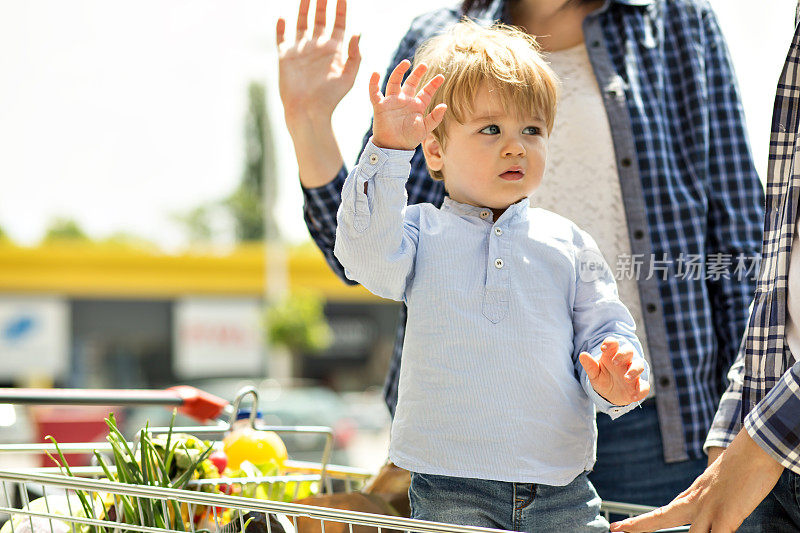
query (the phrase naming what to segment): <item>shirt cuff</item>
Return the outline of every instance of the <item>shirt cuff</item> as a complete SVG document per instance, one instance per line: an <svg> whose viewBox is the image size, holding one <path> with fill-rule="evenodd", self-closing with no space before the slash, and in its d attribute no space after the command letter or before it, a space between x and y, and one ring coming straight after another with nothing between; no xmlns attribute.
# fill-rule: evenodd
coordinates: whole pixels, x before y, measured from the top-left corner
<svg viewBox="0 0 800 533"><path fill-rule="evenodd" d="M380 172L380 177L383 177L408 179L408 173L410 162L416 150L397 150L377 147L370 138L365 147L359 159L358 165L360 169L360 175L367 179L371 178Z"/></svg>
<svg viewBox="0 0 800 533"><path fill-rule="evenodd" d="M722 397L716 413L713 420L711 428L704 443L703 449L707 456L710 447L718 447L727 448L741 429L742 425L741 420L741 387L732 381L731 384Z"/></svg>
<svg viewBox="0 0 800 533"><path fill-rule="evenodd" d="M796 473L800 473L800 436L797 429L800 424L800 376L798 376L798 367L798 362L783 375L778 383L753 409L746 417L744 421L744 426L753 440L765 451L784 467L790 469Z"/></svg>
<svg viewBox="0 0 800 533"><path fill-rule="evenodd" d="M332 204L338 207L342 187L347 175L347 169L343 165L333 180L327 184L322 186L309 188L301 185L301 189L307 206L311 207L317 210L323 210L327 212Z"/></svg>

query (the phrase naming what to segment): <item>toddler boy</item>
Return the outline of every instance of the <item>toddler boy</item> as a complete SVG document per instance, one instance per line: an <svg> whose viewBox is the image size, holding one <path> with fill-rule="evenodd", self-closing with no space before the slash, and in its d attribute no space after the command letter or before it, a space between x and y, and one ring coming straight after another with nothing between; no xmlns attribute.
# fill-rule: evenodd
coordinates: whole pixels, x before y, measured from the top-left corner
<svg viewBox="0 0 800 533"><path fill-rule="evenodd" d="M384 95L379 91L377 72L370 78L369 91L374 112L373 137L344 184L334 252L349 276L377 295L407 303L408 317L400 374L398 403L391 434L390 460L411 472L412 518L521 531L608 531L608 524L599 514L600 500L585 475L595 461L595 408L615 418L635 407L649 392L646 365L631 316L618 298L613 276L591 237L564 218L540 209L530 209L528 197L540 184L545 167L548 138L556 113L557 81L528 34L503 25L484 28L466 20L420 47L409 79L401 83L410 62L401 62L389 77ZM432 177L444 180L448 195L440 209L430 204L406 205L405 187L413 151L420 142Z"/></svg>

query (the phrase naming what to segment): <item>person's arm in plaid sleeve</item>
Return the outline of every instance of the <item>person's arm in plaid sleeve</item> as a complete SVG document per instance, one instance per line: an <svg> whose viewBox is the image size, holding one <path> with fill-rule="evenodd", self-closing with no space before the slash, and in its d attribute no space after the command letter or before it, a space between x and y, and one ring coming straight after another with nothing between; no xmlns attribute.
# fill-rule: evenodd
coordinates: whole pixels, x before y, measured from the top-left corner
<svg viewBox="0 0 800 533"><path fill-rule="evenodd" d="M336 230L336 213L341 201L341 190L348 173L332 128L332 115L336 106L353 85L360 61L358 36L351 37L345 54L344 43L346 4L343 0L337 0L336 16L329 34L325 13L328 0L317 0L313 28L308 27L310 0L300 0L295 42L287 43L284 36L287 21L279 19L276 31L279 55L279 88L288 130L293 141L304 198L304 218L311 236L324 255L331 269L346 283L356 283L346 277L343 268L333 253ZM401 42L389 67L385 80L394 67L403 60L412 58L420 36L410 30ZM364 138L361 153L372 134L371 127ZM417 203L418 199L410 197L409 203Z"/></svg>
<svg viewBox="0 0 800 533"><path fill-rule="evenodd" d="M764 215L764 191L753 164L736 80L725 43L713 12L707 6L703 13L706 39L705 48L705 59L708 94L709 122L718 126L711 134L708 157L709 194L707 242L706 246L707 266L711 267L713 262L726 266L728 274L707 280L717 344L717 376L720 393L725 387L723 377L735 360L748 319L748 307L754 297L755 277L734 270L738 260L754 261L760 255Z"/></svg>
<svg viewBox="0 0 800 533"><path fill-rule="evenodd" d="M800 443L796 429L800 424L800 361L784 374L779 382L754 408L745 419L744 426L724 451L691 486L668 505L646 514L612 524L611 531L643 532L688 523L692 523L692 531L734 531L774 487L786 467L800 473ZM728 433L721 430L720 444L727 438ZM730 414L737 419L739 414Z"/></svg>
<svg viewBox="0 0 800 533"><path fill-rule="evenodd" d="M744 430L740 422L741 387L744 365L741 353L729 374L731 383L721 403L705 446L711 463L704 473L686 490L665 506L648 513L612 524L610 531L645 532L691 523L693 531L734 531L774 487L786 467L799 471L798 453L800 448L795 429L800 423L800 362L784 375L781 381L751 412L745 420ZM716 456L712 462L712 452Z"/></svg>
<svg viewBox="0 0 800 533"><path fill-rule="evenodd" d="M287 126L293 142L297 158L301 183L306 187L321 187L331 182L344 164L332 127L331 119L336 106L353 86L361 59L358 44L358 36L351 37L345 51L344 42L346 14L346 4L344 0L338 0L333 26L329 29L326 22L327 0L317 0L313 26L309 27L308 15L310 0L300 0L295 39L291 44L285 40L286 20L278 19L276 32L279 60L279 90Z"/></svg>
<svg viewBox="0 0 800 533"><path fill-rule="evenodd" d="M330 182L318 187L307 187L301 177L301 182L304 199L304 218L311 237L324 255L330 267L339 278L349 284L357 284L357 282L347 277L344 268L334 254L335 237L337 228L337 211L341 201L341 193L348 171L346 165L341 164L337 174ZM416 45L413 33L409 32L401 42L383 80L382 90L385 91L385 85L394 67L405 59L411 59ZM360 157L373 133L371 124L363 139ZM417 203L418 199L409 195L409 204ZM412 162L412 178L414 173L419 171ZM427 169L423 166L423 170L427 175ZM298 153L298 162L300 157Z"/></svg>
<svg viewBox="0 0 800 533"><path fill-rule="evenodd" d="M744 520L771 491L785 469L749 436L748 431L742 430L724 452L692 485L669 504L648 513L611 524L611 531L646 532L691 523L691 532L735 531Z"/></svg>
<svg viewBox="0 0 800 533"><path fill-rule="evenodd" d="M741 420L741 401L744 370L744 362L743 351L742 350L728 373L729 385L721 399L710 430L704 444L704 450L708 456L709 465L729 446L742 427Z"/></svg>
<svg viewBox="0 0 800 533"><path fill-rule="evenodd" d="M751 438L767 453L784 468L788 468L795 472L800 474L800 440L797 429L800 425L800 362L796 362L790 369L785 372L777 384L745 417L744 428Z"/></svg>
<svg viewBox="0 0 800 533"><path fill-rule="evenodd" d="M324 254L330 266L340 278L349 283L341 266L333 255L336 224L336 211L340 203L340 191L347 174L341 153L332 128L332 115L337 105L353 86L360 62L358 36L351 37L345 52L344 45L346 2L338 0L334 23L330 31L326 23L327 0L318 0L311 29L308 20L310 0L300 0L298 12L295 41L287 42L285 38L286 20L278 19L276 32L279 60L279 90L284 109L285 121L293 143L304 193L304 217L311 236Z"/></svg>

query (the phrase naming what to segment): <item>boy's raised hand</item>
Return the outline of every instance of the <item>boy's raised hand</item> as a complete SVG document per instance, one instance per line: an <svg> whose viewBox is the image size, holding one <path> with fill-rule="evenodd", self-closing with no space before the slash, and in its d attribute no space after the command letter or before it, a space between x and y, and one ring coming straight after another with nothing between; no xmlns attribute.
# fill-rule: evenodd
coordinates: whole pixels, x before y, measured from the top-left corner
<svg viewBox="0 0 800 533"><path fill-rule="evenodd" d="M610 337L605 339L601 347L601 357L596 361L588 352L582 352L579 356L580 363L587 373L590 382L596 392L614 405L624 405L644 399L650 391L650 384L639 377L645 369L641 361L633 362L634 353L632 348L620 349L619 342Z"/></svg>
<svg viewBox="0 0 800 533"><path fill-rule="evenodd" d="M446 104L439 104L426 116L425 111L433 96L444 80L443 75L438 75L430 80L423 88L417 91L417 87L428 67L422 63L413 70L406 81L402 83L403 76L410 67L409 60L403 60L393 71L388 79L385 96L381 94L378 83L380 77L378 73L372 73L369 84L369 92L374 114L372 142L378 147L390 149L407 150L414 150L443 119L446 108Z"/></svg>

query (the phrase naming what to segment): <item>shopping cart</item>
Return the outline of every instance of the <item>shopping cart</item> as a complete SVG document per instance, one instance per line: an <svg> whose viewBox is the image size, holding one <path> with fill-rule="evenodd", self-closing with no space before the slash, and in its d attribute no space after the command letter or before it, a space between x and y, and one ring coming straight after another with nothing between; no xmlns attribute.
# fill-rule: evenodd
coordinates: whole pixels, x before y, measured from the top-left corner
<svg viewBox="0 0 800 533"><path fill-rule="evenodd" d="M242 400L248 396L252 396L250 423L253 428L284 433L316 433L325 437L325 446L319 463L287 461L282 475L190 480L185 489L122 483L99 478L115 474L113 467L92 466L71 468L70 475L64 475L59 466L0 471L0 524L4 523L0 533L115 533L123 531L140 531L150 533L190 532L231 533L327 533L346 533L419 532L459 533L500 531L491 529L426 522L405 518L224 494L213 490L222 487L262 487L262 494L274 493L275 486L285 490L292 486L297 490L301 483L318 483L319 493L350 492L360 489L374 474L362 469L328 465L333 431L324 427L302 427L260 426L256 420L258 392L251 388L244 388L232 404L186 390L161 394L161 402L173 405L200 420L215 420L211 425L174 428L149 428L150 433L157 435L172 431L201 436L221 435L229 430ZM56 448L55 444L34 443L18 445L0 445L0 454L16 453L109 452L110 443L62 443ZM16 400L0 390L0 401L18 401L32 403L55 401L79 403L86 397L72 391L69 400L49 400L44 392L26 395L16 392ZM610 514L632 516L649 511L652 507L605 501L601 509L608 519ZM109 391L104 391L95 402L106 405L140 403L142 398L127 390L124 398L116 397ZM214 404L214 408L193 409L181 397L189 397L195 405ZM158 403L149 391L137 391L149 393L147 403ZM687 531L689 528L674 528L666 531ZM227 423L219 418L226 415L231 418ZM137 444L136 440L127 443L134 449Z"/></svg>

